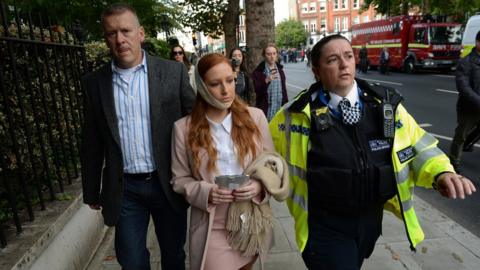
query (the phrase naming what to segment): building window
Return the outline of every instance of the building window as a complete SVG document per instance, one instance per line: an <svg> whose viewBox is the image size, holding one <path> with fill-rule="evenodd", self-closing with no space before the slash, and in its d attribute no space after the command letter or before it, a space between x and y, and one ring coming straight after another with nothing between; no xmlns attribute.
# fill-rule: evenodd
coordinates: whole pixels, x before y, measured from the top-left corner
<svg viewBox="0 0 480 270"><path fill-rule="evenodd" d="M244 26L244 20L243 15L240 15L239 18L239 26Z"/></svg>
<svg viewBox="0 0 480 270"><path fill-rule="evenodd" d="M308 29L309 31L308 26L309 26L307 21L303 21L304 29L307 33Z"/></svg>
<svg viewBox="0 0 480 270"><path fill-rule="evenodd" d="M377 20L381 20L382 19L382 15L381 14L377 14L375 18Z"/></svg>
<svg viewBox="0 0 480 270"><path fill-rule="evenodd" d="M414 34L414 39L416 43L420 43L421 44L425 43L425 38L426 28L416 28Z"/></svg>
<svg viewBox="0 0 480 270"><path fill-rule="evenodd" d="M309 12L313 12L313 14L316 10L316 4L317 3L314 2L310 3Z"/></svg>
<svg viewBox="0 0 480 270"><path fill-rule="evenodd" d="M366 14L363 18L363 22L369 22L369 16L367 15Z"/></svg>
<svg viewBox="0 0 480 270"><path fill-rule="evenodd" d="M339 9L339 0L334 0L334 10Z"/></svg>
<svg viewBox="0 0 480 270"><path fill-rule="evenodd" d="M240 41L238 42L242 43L245 43L245 33L242 31L240 31Z"/></svg>
<svg viewBox="0 0 480 270"><path fill-rule="evenodd" d="M320 1L319 2L319 8L321 12L325 12L326 10L326 0L322 0Z"/></svg>
<svg viewBox="0 0 480 270"><path fill-rule="evenodd" d="M307 13L308 11L308 3L303 3L302 6L302 13Z"/></svg>
<svg viewBox="0 0 480 270"><path fill-rule="evenodd" d="M310 24L310 32L316 32L316 25L317 24L314 23Z"/></svg>
<svg viewBox="0 0 480 270"><path fill-rule="evenodd" d="M393 24L393 30L392 28L393 35L397 35L399 34L401 30L400 24L401 23L397 22Z"/></svg>
<svg viewBox="0 0 480 270"><path fill-rule="evenodd" d="M353 22L351 23L355 24L359 24L360 22L360 17L359 16L355 16L353 19Z"/></svg>
<svg viewBox="0 0 480 270"><path fill-rule="evenodd" d="M341 9L346 9L348 6L348 0L341 0Z"/></svg>
<svg viewBox="0 0 480 270"><path fill-rule="evenodd" d="M325 31L326 29L326 18L322 18L321 21L320 26L320 30Z"/></svg>
<svg viewBox="0 0 480 270"><path fill-rule="evenodd" d="M334 32L336 33L340 31L340 17L335 17Z"/></svg>
<svg viewBox="0 0 480 270"><path fill-rule="evenodd" d="M359 9L359 0L353 0L353 8L355 9Z"/></svg>
<svg viewBox="0 0 480 270"><path fill-rule="evenodd" d="M344 17L343 16L342 21L343 26L342 31L348 31L349 26L348 23L349 22L348 17Z"/></svg>

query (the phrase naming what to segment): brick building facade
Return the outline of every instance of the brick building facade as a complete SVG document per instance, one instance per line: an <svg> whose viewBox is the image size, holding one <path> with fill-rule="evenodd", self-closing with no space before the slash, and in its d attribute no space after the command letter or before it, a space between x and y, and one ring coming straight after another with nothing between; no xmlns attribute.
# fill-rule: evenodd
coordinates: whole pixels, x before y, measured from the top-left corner
<svg viewBox="0 0 480 270"><path fill-rule="evenodd" d="M378 18L382 15L377 15L373 7L371 5L368 10L362 11L363 0L296 0L296 7L291 7L297 9L297 19L303 24L305 29L310 35L313 44L315 44L319 39L325 35L336 33L341 33L350 39L351 26L355 24L367 22Z"/></svg>

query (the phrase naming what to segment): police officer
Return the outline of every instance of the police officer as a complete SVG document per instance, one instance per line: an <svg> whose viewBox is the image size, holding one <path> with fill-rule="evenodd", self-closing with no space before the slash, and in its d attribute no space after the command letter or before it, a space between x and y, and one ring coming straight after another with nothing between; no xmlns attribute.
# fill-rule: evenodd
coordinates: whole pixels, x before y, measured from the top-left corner
<svg viewBox="0 0 480 270"><path fill-rule="evenodd" d="M291 192L287 204L295 220L296 240L307 267L315 270L360 269L364 259L369 257L381 232L383 209L392 210L398 217L402 217L412 249L425 238L417 219L413 205L413 186L435 187L445 196L451 198L463 198L476 190L468 178L455 174L447 156L436 146L438 141L419 127L401 104L402 98L394 89L370 84L365 81L354 78L355 70L354 54L349 41L340 35L331 35L320 40L312 50L312 69L317 80L308 90L304 90L292 101L284 106L269 123L276 149L288 161L291 177Z"/></svg>

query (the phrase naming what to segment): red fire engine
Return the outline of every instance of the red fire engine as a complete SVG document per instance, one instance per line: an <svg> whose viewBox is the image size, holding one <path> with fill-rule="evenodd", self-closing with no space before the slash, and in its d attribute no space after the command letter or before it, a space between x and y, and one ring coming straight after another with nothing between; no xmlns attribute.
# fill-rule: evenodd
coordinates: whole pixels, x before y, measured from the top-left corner
<svg viewBox="0 0 480 270"><path fill-rule="evenodd" d="M358 54L362 46L366 46L368 53L368 57L369 65L373 67L379 67L380 54L383 48L387 48L389 53L389 67L401 69L409 73L413 72L416 69L441 69L450 70L451 67L455 66L460 55L462 34L461 24L457 23L437 22L440 20L434 20L432 16L425 16L416 15L412 16L397 16L381 20L378 20L352 26L352 38L351 42L354 49L357 64L359 63Z"/></svg>

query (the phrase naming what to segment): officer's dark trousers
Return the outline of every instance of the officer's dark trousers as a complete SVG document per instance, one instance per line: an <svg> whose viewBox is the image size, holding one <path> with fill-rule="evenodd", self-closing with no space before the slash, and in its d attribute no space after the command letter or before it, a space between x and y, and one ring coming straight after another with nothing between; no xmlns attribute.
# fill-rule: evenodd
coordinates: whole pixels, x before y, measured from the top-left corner
<svg viewBox="0 0 480 270"><path fill-rule="evenodd" d="M161 253L161 268L167 270L185 270L185 257L184 246L186 239L186 226L187 222L186 213L182 214L177 213L170 205L166 197L159 181L155 173L151 179L146 179L143 177L133 177L125 175L124 180L124 194L120 216L115 228L115 249L118 260L123 270L150 270L150 254L147 248L147 233L150 217L152 217Z"/></svg>
<svg viewBox="0 0 480 270"><path fill-rule="evenodd" d="M337 216L321 213L313 217L309 217L309 235L307 244L302 254L303 259L306 265L309 270L356 270L360 269L364 259L369 257L373 251L376 241L381 233L381 229L383 214L383 210L380 208L358 217L346 216Z"/></svg>

